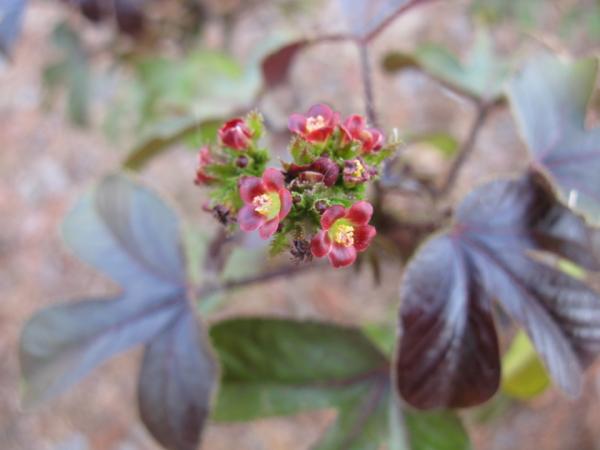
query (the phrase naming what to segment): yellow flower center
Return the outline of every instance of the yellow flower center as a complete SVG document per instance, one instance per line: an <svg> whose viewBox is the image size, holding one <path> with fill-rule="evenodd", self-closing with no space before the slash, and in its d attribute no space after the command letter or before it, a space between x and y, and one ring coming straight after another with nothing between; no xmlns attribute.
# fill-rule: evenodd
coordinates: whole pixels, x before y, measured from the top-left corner
<svg viewBox="0 0 600 450"><path fill-rule="evenodd" d="M320 115L316 115L318 116L307 118L306 125L306 129L308 132L312 132L318 130L326 126L325 118Z"/></svg>
<svg viewBox="0 0 600 450"><path fill-rule="evenodd" d="M358 178L362 177L365 172L365 168L361 162L357 160L355 166L354 170L351 175L354 177Z"/></svg>
<svg viewBox="0 0 600 450"><path fill-rule="evenodd" d="M341 224L336 227L334 234L334 241L339 244L345 247L353 246L354 242L354 227L350 225Z"/></svg>
<svg viewBox="0 0 600 450"><path fill-rule="evenodd" d="M254 210L260 214L265 216L269 219L275 218L279 212L281 207L281 203L279 197L277 193L264 193L266 194L259 195L253 198L252 203Z"/></svg>

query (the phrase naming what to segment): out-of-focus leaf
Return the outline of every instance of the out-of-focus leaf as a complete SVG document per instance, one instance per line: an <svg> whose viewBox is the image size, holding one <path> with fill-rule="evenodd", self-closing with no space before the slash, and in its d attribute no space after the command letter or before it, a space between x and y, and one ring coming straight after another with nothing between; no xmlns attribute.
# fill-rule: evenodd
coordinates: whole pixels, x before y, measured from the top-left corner
<svg viewBox="0 0 600 450"><path fill-rule="evenodd" d="M154 437L167 449L184 450L196 450L205 421L209 414L213 387L217 383L218 371L205 335L192 311L186 311L171 326L167 328L148 345L145 352L140 375L138 391L140 414L143 421Z"/></svg>
<svg viewBox="0 0 600 450"><path fill-rule="evenodd" d="M217 52L197 51L188 56L184 61L164 58L155 58L147 59L139 63L137 73L141 89L144 94L140 109L140 125L143 138L130 152L124 163L129 169L139 169L152 158L167 150L180 141L199 140L208 142L207 136L221 124L223 118L227 118L250 106L261 87L260 70L252 64L245 69L229 56Z"/></svg>
<svg viewBox="0 0 600 450"><path fill-rule="evenodd" d="M600 132L600 128L586 130L585 123L587 106L595 85L598 63L596 57L569 63L564 63L549 55L534 59L509 85L508 94L512 108L536 166L542 168L556 184L562 200L571 207L584 214L589 221L600 225Z"/></svg>
<svg viewBox="0 0 600 450"><path fill-rule="evenodd" d="M385 355L391 355L396 341L396 328L390 324L382 323L371 323L363 326L362 330L365 335L370 338Z"/></svg>
<svg viewBox="0 0 600 450"><path fill-rule="evenodd" d="M123 293L115 299L85 300L47 308L39 312L27 322L22 334L20 345L20 360L25 383L25 404L36 404L63 392L108 358L137 344L148 343L140 387L140 397L142 416L151 433L161 442L174 450L189 450L197 446L215 379L215 363L207 347L207 342L189 305L184 259L181 248L178 219L168 206L154 193L123 175L110 175L80 201L67 218L64 225L64 239L80 258L107 275L121 286ZM165 416L186 419L175 423L162 421ZM183 352L186 361L178 361L177 370L173 365ZM170 372L159 372L166 367Z"/></svg>
<svg viewBox="0 0 600 450"><path fill-rule="evenodd" d="M585 222L558 202L551 190L539 175L531 173L520 179L491 182L472 192L458 208L451 229L429 241L415 257L407 268L401 290L401 338L397 356L396 379L398 390L409 403L419 408L473 406L493 396L500 382L498 344L491 316L491 300L497 298L507 313L522 325L531 339L555 382L571 395L579 393L584 368L600 350L597 319L600 315L600 295L583 282L573 278L556 268L536 260L530 252L542 252L565 258L589 269L600 268L599 252L600 232L586 226Z"/></svg>
<svg viewBox="0 0 600 450"><path fill-rule="evenodd" d="M288 81L291 67L295 59L299 52L308 46L310 42L307 40L299 40L285 45L279 48L265 57L261 64L264 85L268 89L272 89L284 84Z"/></svg>
<svg viewBox="0 0 600 450"><path fill-rule="evenodd" d="M194 119L184 118L170 123L164 123L156 127L153 133L151 134L130 152L123 163L124 167L131 170L139 170L145 166L150 160L160 154L171 146L185 139L197 139L204 142L209 141L205 137L219 126L223 121L220 119L209 119L198 122Z"/></svg>
<svg viewBox="0 0 600 450"><path fill-rule="evenodd" d="M67 23L61 23L54 30L52 34L52 41L61 55L58 60L47 65L44 69L43 77L46 90L50 97L60 86L65 86L67 91L67 104L69 117L74 124L82 126L87 125L88 119L90 80L89 63L87 55L76 32L71 29Z"/></svg>
<svg viewBox="0 0 600 450"><path fill-rule="evenodd" d="M550 384L550 380L546 371L533 346L525 333L521 331L515 337L507 353L503 356L502 367L502 386L504 393L510 396L522 399L526 399L534 397L544 391Z"/></svg>
<svg viewBox="0 0 600 450"><path fill-rule="evenodd" d="M97 365L116 353L150 338L175 317L178 304L183 302L181 271L183 267L177 239L177 220L160 200L151 193L118 176L111 176L103 181L94 191L83 198L69 215L64 224L64 233L67 243L80 257L118 282L126 292L117 300L93 300L50 307L36 314L25 326L21 342L21 363L26 382L25 400L29 404L57 395L78 381Z"/></svg>
<svg viewBox="0 0 600 450"><path fill-rule="evenodd" d="M406 426L409 436L411 446L411 450L467 450L471 449L470 440L459 418L453 412L445 411L423 412L418 411L406 410L404 414Z"/></svg>
<svg viewBox="0 0 600 450"><path fill-rule="evenodd" d="M392 18L400 11L410 3L409 0L340 0L341 7L349 25L351 33L358 39L364 39L386 22Z"/></svg>
<svg viewBox="0 0 600 450"><path fill-rule="evenodd" d="M20 361L25 381L24 402L25 406L34 406L60 394L76 383L97 366L116 354L138 344L148 341L174 318L177 312L175 307L180 298L159 297L147 298L145 302L132 293L112 300L90 300L54 306L39 312L28 321L22 333Z"/></svg>
<svg viewBox="0 0 600 450"><path fill-rule="evenodd" d="M136 35L143 31L145 24L145 11L148 2L145 0L78 0L74 2L67 0L63 0L68 3L75 4L80 10L82 15L93 22L101 22L107 20L113 21L121 32L131 35Z"/></svg>
<svg viewBox="0 0 600 450"><path fill-rule="evenodd" d="M458 140L453 136L447 133L441 132L432 132L409 137L408 141L411 143L422 143L427 144L440 151L443 156L450 159L455 156L460 147Z"/></svg>
<svg viewBox="0 0 600 450"><path fill-rule="evenodd" d="M386 54L383 59L382 64L383 68L388 72L396 72L415 67L419 66L417 59L411 54L393 51Z"/></svg>
<svg viewBox="0 0 600 450"><path fill-rule="evenodd" d="M417 66L437 79L461 91L466 95L482 100L489 101L495 100L501 96L503 85L510 72L508 63L495 52L492 39L488 32L482 29L478 32L473 46L464 63L446 48L437 44L425 44L420 46L411 54L399 52L391 52L384 57L383 66L389 72L394 72Z"/></svg>
<svg viewBox="0 0 600 450"><path fill-rule="evenodd" d="M335 408L339 411L337 419L314 446L312 450L374 450L389 439L390 420L399 420L401 429L406 428L412 446L409 450L424 450L436 442L447 442L454 447L440 447L440 450L469 450L468 439L460 422L453 413L436 413L430 417L418 412L408 412L405 419L401 410L396 418L389 417L391 395L389 374L389 361L359 330L331 324L275 319L230 319L211 327L211 337L222 366L222 383L213 417L218 421L232 421L249 420L276 415L289 414L312 409Z"/></svg>
<svg viewBox="0 0 600 450"><path fill-rule="evenodd" d="M2 0L0 3L0 52L9 57L11 55L12 49L21 32L21 28L27 2L27 0Z"/></svg>

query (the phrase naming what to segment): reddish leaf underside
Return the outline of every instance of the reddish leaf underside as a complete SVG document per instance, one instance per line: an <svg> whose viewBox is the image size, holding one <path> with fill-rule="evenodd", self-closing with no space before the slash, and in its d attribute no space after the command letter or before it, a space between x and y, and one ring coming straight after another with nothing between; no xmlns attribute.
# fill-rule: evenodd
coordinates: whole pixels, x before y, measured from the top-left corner
<svg viewBox="0 0 600 450"><path fill-rule="evenodd" d="M491 300L497 300L507 313L525 329L556 383L570 394L577 395L581 386L582 370L600 350L600 296L586 284L535 258L532 251L568 258L589 269L599 268L599 232L587 226L582 219L560 204L542 178L534 173L520 179L496 181L485 185L471 193L459 207L452 227L445 233L428 241L407 268L401 291L400 325L402 333L397 354L396 383L401 395L415 407L422 408L473 406L490 398L498 388L500 375L497 338L490 312Z"/></svg>

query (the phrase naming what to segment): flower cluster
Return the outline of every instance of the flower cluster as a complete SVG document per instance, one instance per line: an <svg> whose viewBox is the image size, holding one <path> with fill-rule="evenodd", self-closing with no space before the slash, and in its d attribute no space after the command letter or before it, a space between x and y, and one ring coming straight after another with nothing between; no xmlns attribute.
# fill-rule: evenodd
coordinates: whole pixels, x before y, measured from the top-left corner
<svg viewBox="0 0 600 450"><path fill-rule="evenodd" d="M271 239L272 254L287 250L298 260L327 257L333 267L346 267L356 260L358 252L365 251L376 234L375 226L369 225L374 209L365 199L367 185L377 177L382 162L392 154L395 145L385 143L383 134L376 128L369 127L365 118L359 115L352 115L342 121L339 114L326 105L319 104L312 107L304 114L291 114L287 125L293 135L289 147L292 161L282 164L281 169L266 167L270 156L259 144L264 128L262 118L258 113L251 113L245 118L235 118L225 123L218 131L218 144L200 148L195 183L211 187L211 204L208 208L226 225L232 226L235 221L242 231L249 232L257 230L262 239Z"/></svg>

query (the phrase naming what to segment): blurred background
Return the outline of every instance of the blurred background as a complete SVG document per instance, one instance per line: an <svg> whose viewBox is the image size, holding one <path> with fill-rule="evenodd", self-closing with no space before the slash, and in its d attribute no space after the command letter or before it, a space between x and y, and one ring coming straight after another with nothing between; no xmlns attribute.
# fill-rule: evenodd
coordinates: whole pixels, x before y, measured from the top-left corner
<svg viewBox="0 0 600 450"><path fill-rule="evenodd" d="M0 203L0 450L137 450L158 448L137 419L135 388L139 351L113 359L68 393L37 412L20 410L17 344L22 323L36 310L61 300L102 295L116 287L71 256L62 245L59 232L61 220L77 197L96 179L126 163L173 200L194 233L210 235L218 226L202 209L207 194L193 185L197 146L212 138L219 122L257 107L263 113L272 136L271 146L285 155L287 115L325 101L344 114L365 112L358 52L351 43L330 42L308 47L290 57L289 72L278 66L265 70L264 58L288 43L344 32L347 26L339 1L307 0L1 0L0 7L18 14L0 17ZM410 143L405 150L420 178L434 180L446 171L475 114L473 103L444 87L445 80L484 95L496 95L505 79L530 55L545 49L574 56L600 55L600 0L441 0L423 3L395 21L371 45L375 104L380 126L387 134L396 129ZM542 449L547 450L600 450L600 364L588 371L585 396L570 401L552 387L529 401L511 401L503 394L486 406L463 414L476 450ZM210 318L215 319L242 314L262 314L321 319L354 324L395 323L398 267L381 267L378 278L365 269L358 278L352 270L329 273L326 285L315 272L236 293ZM307 450L335 416L332 410L234 425L209 424L202 449ZM456 200L474 185L493 176L509 174L527 165L524 148L507 107L497 109L485 126L451 197ZM251 242L248 249L238 255L236 270L256 271L256 258L264 258L264 249ZM592 121L600 115L600 97L597 92L591 104ZM435 46L436 62L427 61L423 45Z"/></svg>

